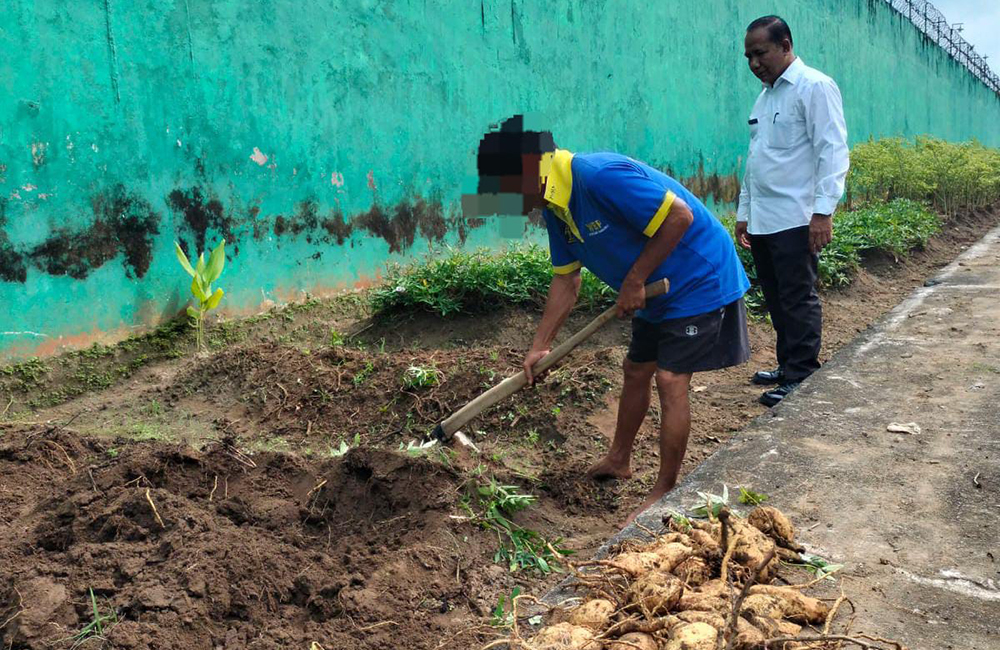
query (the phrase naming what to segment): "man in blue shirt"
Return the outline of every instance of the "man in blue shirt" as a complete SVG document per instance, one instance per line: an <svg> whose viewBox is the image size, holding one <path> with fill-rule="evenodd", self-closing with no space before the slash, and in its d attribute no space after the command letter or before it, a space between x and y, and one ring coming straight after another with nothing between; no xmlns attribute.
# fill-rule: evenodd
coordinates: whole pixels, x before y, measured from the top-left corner
<svg viewBox="0 0 1000 650"><path fill-rule="evenodd" d="M508 122L480 152L480 187L496 187L501 194L522 194L523 214L541 208L548 233L554 274L542 318L522 366L532 383L531 367L549 352L553 340L577 300L582 266L620 292L617 303L619 317L634 316L614 439L608 454L588 471L593 478L629 478L631 452L637 432L648 411L654 377L661 408L660 469L653 491L631 519L674 487L686 449L690 427L689 387L692 373L717 369L743 363L750 357L743 296L750 286L728 233L703 204L676 180L636 160L614 153L577 154L555 149L550 133L523 132ZM671 286L668 295L645 301L644 284L666 277ZM511 142L519 142L519 155L510 155Z"/></svg>

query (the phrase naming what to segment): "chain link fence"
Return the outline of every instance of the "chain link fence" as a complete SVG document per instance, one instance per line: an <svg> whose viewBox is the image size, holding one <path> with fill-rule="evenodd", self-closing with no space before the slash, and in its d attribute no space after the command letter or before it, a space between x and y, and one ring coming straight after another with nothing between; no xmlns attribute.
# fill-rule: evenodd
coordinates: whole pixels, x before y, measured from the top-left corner
<svg viewBox="0 0 1000 650"><path fill-rule="evenodd" d="M952 26L941 12L929 2L925 0L885 0L893 9L913 23L923 34L942 48L954 59L965 67L988 87L1000 96L1000 77L990 69L984 57L975 52L973 45L969 43L960 35L960 31Z"/></svg>

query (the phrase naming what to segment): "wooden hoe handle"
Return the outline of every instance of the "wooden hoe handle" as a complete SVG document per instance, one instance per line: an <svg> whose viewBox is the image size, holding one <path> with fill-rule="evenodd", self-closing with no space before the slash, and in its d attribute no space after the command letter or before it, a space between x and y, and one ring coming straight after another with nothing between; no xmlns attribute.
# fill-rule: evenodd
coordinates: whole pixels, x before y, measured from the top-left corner
<svg viewBox="0 0 1000 650"><path fill-rule="evenodd" d="M505 379L464 406L438 425L433 432L434 436L443 442L449 440L454 433L485 410L510 396L527 385L527 376L523 370ZM546 356L536 362L532 368L533 375L537 376L554 366L579 345L616 316L617 306L612 306L595 318L581 330L549 352ZM645 295L646 299L664 295L669 291L669 281L665 278L645 285Z"/></svg>

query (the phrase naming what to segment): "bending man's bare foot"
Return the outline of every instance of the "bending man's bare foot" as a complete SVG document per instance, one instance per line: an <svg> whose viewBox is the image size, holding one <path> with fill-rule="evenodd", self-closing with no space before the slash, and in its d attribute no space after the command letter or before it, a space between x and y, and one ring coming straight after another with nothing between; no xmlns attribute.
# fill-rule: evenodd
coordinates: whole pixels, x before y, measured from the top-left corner
<svg viewBox="0 0 1000 650"><path fill-rule="evenodd" d="M672 489L670 488L660 488L654 486L653 490L638 508L631 513L625 521L623 526L627 526L630 524L643 512L658 501Z"/></svg>
<svg viewBox="0 0 1000 650"><path fill-rule="evenodd" d="M623 462L607 456L593 465L587 472L587 476L593 480L610 479L626 479L631 478L632 474L630 468L629 460L627 459Z"/></svg>

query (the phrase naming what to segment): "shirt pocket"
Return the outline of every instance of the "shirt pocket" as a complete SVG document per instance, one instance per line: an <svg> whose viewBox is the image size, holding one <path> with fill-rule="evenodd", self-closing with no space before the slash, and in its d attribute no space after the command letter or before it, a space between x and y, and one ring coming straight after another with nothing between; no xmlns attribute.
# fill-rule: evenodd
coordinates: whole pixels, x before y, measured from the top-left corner
<svg viewBox="0 0 1000 650"><path fill-rule="evenodd" d="M775 149L789 149L800 145L806 138L806 127L803 113L796 111L791 111L784 113L777 113L773 116L768 135L768 147Z"/></svg>
<svg viewBox="0 0 1000 650"><path fill-rule="evenodd" d="M751 141L755 141L758 137L760 126L759 122L759 118L755 116L751 116L748 120L748 124L750 133L750 137Z"/></svg>

